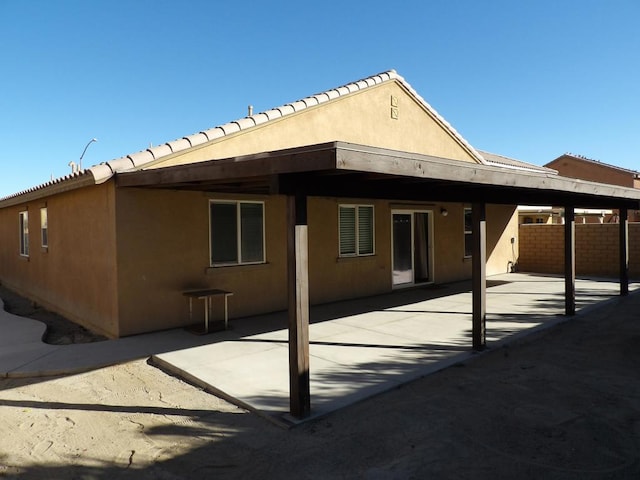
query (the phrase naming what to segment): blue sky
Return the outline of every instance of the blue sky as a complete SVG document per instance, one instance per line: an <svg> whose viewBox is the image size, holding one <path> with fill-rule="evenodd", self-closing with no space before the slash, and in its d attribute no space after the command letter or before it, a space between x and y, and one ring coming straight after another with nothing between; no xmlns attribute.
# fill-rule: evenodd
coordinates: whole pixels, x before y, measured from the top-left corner
<svg viewBox="0 0 640 480"><path fill-rule="evenodd" d="M83 158L84 168L245 116L249 103L258 112L393 68L475 147L541 165L568 151L634 170L640 170L640 2L633 0L431 0L347 2L334 0L242 2L186 0L0 0L0 198L70 173L69 161L77 162L87 142L96 137Z"/></svg>

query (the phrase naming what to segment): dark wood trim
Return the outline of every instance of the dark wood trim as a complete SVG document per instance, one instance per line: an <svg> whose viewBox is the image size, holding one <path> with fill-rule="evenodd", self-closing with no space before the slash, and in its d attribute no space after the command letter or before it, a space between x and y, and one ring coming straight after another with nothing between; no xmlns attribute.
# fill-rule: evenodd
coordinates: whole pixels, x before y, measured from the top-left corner
<svg viewBox="0 0 640 480"><path fill-rule="evenodd" d="M575 214L573 205L566 205L564 208L564 216L565 220L564 237L565 242L564 253L565 291L565 314L569 316L575 315L576 310L575 289L575 282L576 278L575 267Z"/></svg>
<svg viewBox="0 0 640 480"><path fill-rule="evenodd" d="M625 296L629 294L629 263L628 228L628 212L626 208L621 208L619 211L619 253L620 269L619 273L620 277L620 295Z"/></svg>
<svg viewBox="0 0 640 480"><path fill-rule="evenodd" d="M587 208L619 208L640 209L640 190L573 179L547 173L513 169L341 142L330 142L321 144L200 162L191 164L116 174L118 187L133 187L179 189L244 193L280 194L287 195L302 191L308 196L327 196L361 198L376 198L393 200L479 202L490 204L570 205Z"/></svg>
<svg viewBox="0 0 640 480"><path fill-rule="evenodd" d="M309 344L309 309L308 286L308 237L306 213L307 207L307 200L305 195L289 195L287 199L287 234L288 294L289 354L290 396L290 414L297 418L307 418L310 414Z"/></svg>
<svg viewBox="0 0 640 480"><path fill-rule="evenodd" d="M473 299L472 322L472 342L474 350L483 350L486 346L486 207L484 203L472 203L472 295Z"/></svg>

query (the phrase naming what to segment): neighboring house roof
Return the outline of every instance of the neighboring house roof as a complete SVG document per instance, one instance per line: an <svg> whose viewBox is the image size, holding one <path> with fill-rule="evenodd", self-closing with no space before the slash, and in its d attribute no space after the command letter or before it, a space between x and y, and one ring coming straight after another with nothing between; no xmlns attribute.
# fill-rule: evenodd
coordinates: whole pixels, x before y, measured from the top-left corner
<svg viewBox="0 0 640 480"><path fill-rule="evenodd" d="M500 155L483 151L478 152L484 157L486 164L495 166L504 167L520 170L532 171L536 172L553 174L557 174L557 171L547 167L543 167L518 160Z"/></svg>
<svg viewBox="0 0 640 480"><path fill-rule="evenodd" d="M485 159L441 116L415 91L407 81L394 70L389 70L372 76L262 112L202 131L132 154L96 165L72 175L46 183L1 199L0 202L28 194L32 194L58 184L67 182L70 177L83 177L87 183L92 179L94 184L104 183L116 174L143 169L163 158L250 128L284 117L338 98L346 96L389 81L398 81L441 125L456 140L481 164L486 164Z"/></svg>
<svg viewBox="0 0 640 480"><path fill-rule="evenodd" d="M553 164L565 158L569 157L577 160L583 163L588 163L608 168L627 173L634 176L634 178L640 178L640 172L635 170L628 169L593 159L580 155L567 152L553 160L545 165L545 167Z"/></svg>

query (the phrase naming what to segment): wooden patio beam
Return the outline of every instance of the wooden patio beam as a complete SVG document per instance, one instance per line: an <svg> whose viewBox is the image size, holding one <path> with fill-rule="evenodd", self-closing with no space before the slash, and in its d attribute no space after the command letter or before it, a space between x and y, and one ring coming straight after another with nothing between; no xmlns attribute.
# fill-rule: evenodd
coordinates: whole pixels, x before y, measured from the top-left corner
<svg viewBox="0 0 640 480"><path fill-rule="evenodd" d="M625 296L629 294L629 257L628 234L628 210L625 208L619 208L619 255L620 267L619 271L620 279L620 295Z"/></svg>
<svg viewBox="0 0 640 480"><path fill-rule="evenodd" d="M564 210L565 223L564 227L564 263L565 285L565 314L569 316L575 315L576 310L575 287L576 274L575 273L575 214L573 205L565 205Z"/></svg>
<svg viewBox="0 0 640 480"><path fill-rule="evenodd" d="M287 195L287 253L288 275L288 316L289 340L290 412L292 416L300 419L308 417L310 413L309 349L309 309L308 286L308 242L307 219L307 196L299 195Z"/></svg>
<svg viewBox="0 0 640 480"><path fill-rule="evenodd" d="M472 323L472 342L474 350L483 350L486 346L486 207L484 203L472 203L472 296L473 300Z"/></svg>

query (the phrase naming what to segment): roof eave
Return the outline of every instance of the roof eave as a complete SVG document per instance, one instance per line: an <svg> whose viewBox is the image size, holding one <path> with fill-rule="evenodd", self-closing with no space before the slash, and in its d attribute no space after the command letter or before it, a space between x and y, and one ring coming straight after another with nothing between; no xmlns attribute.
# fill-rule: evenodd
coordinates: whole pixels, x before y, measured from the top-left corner
<svg viewBox="0 0 640 480"><path fill-rule="evenodd" d="M62 193L94 185L97 183L91 171L85 170L77 174L73 175L57 181L50 182L46 184L0 199L0 208L4 208L23 204Z"/></svg>

